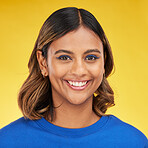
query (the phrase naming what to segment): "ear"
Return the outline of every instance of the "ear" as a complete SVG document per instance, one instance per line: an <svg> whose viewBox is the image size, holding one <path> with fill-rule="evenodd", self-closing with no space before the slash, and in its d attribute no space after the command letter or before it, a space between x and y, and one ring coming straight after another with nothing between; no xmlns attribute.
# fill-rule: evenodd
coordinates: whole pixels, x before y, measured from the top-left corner
<svg viewBox="0 0 148 148"><path fill-rule="evenodd" d="M43 52L38 50L36 53L37 58L41 72L43 76L48 76L48 69L47 66L48 68L47 62L45 57L43 57L42 53Z"/></svg>

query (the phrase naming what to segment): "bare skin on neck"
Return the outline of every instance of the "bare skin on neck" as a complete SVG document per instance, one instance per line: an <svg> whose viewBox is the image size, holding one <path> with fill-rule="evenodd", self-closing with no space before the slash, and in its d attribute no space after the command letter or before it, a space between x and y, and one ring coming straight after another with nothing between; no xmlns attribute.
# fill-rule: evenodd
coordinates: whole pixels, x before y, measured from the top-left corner
<svg viewBox="0 0 148 148"><path fill-rule="evenodd" d="M98 121L101 118L93 112L92 107L92 99L88 99L87 101L82 104L78 105L72 105L74 104L67 105L67 103L65 102L59 107L55 109L56 116L55 117L54 122L53 120L52 124L62 127L69 128L83 128L91 125ZM55 106L59 106L59 104L55 104ZM58 102L57 99L56 102Z"/></svg>

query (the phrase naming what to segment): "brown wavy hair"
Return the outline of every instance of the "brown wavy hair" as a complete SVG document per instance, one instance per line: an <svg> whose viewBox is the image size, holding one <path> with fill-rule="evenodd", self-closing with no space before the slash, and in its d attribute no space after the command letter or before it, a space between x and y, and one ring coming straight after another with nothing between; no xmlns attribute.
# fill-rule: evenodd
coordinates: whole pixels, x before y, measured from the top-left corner
<svg viewBox="0 0 148 148"><path fill-rule="evenodd" d="M101 26L94 16L89 12L83 9L79 9L74 7L66 7L68 8L63 8L56 11L47 18L42 27L40 31L33 50L28 64L29 71L29 75L22 86L18 95L18 104L25 118L30 118L28 119L34 120L39 119L43 117L47 119L50 113L52 123L55 114L52 97L51 84L48 76L43 79L37 59L36 54L38 50L42 51L42 55L47 59L47 51L51 43L55 40L63 36L67 33L77 29L79 26L84 26L88 28L98 35L101 40L103 44L104 56L104 63L105 73L101 84L94 94L93 97L93 111L99 116L106 116L105 112L106 112L108 108L114 105L114 93L108 82L106 78L110 75L113 69L114 65L112 53L110 45L104 32Z"/></svg>

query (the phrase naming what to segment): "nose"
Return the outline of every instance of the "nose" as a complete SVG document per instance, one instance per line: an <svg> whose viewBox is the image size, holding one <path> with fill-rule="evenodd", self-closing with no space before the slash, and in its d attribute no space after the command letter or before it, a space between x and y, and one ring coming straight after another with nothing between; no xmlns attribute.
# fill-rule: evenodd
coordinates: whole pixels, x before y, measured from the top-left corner
<svg viewBox="0 0 148 148"><path fill-rule="evenodd" d="M76 76L77 77L82 77L86 75L87 73L87 69L86 65L82 59L74 61L70 69L70 73Z"/></svg>

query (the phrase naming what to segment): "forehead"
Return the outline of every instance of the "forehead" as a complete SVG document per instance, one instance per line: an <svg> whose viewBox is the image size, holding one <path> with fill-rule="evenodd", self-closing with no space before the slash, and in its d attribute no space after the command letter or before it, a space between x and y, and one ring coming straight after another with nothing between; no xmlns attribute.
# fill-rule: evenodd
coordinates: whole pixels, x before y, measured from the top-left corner
<svg viewBox="0 0 148 148"><path fill-rule="evenodd" d="M103 50L103 46L102 42L99 37L98 35L97 35L91 30L85 27L82 26L76 30L73 31L68 33L60 38L52 42L49 48L49 52L51 53L55 53L56 51L60 49L69 50L73 52L78 52L80 53L85 51L89 49L99 49L101 51Z"/></svg>

